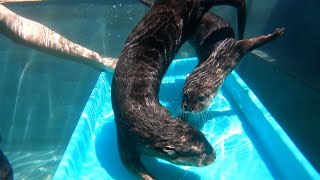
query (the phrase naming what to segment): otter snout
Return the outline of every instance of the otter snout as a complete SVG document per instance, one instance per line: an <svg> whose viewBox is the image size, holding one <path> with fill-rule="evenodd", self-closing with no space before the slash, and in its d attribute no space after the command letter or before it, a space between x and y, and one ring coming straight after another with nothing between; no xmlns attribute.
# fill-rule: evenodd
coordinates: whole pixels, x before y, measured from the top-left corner
<svg viewBox="0 0 320 180"><path fill-rule="evenodd" d="M203 112L205 110L205 106L200 103L196 102L192 104L190 103L191 104L185 103L183 103L182 108L182 109L184 112L197 113Z"/></svg>
<svg viewBox="0 0 320 180"><path fill-rule="evenodd" d="M183 111L191 112L195 112L196 108L195 110L195 107L188 106L186 103L183 103L183 108L182 106Z"/></svg>
<svg viewBox="0 0 320 180"><path fill-rule="evenodd" d="M198 166L206 166L211 164L215 161L216 157L216 153L213 149L212 151L205 153L204 152L201 156L201 160L199 162Z"/></svg>

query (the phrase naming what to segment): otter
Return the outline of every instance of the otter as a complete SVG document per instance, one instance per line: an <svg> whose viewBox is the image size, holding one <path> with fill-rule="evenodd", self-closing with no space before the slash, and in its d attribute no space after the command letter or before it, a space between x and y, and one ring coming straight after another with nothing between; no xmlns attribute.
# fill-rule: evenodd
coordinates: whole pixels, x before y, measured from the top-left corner
<svg viewBox="0 0 320 180"><path fill-rule="evenodd" d="M10 39L17 43L54 55L54 56L65 57L69 59L72 59L78 62L90 65L96 69L108 71L113 72L117 62L115 58L104 57L97 53L91 50L72 42L54 31L43 25L37 22L28 19L18 15L13 12L4 6L0 4L0 32Z"/></svg>
<svg viewBox="0 0 320 180"><path fill-rule="evenodd" d="M236 40L234 31L225 21L222 17L208 11L203 18L195 33L190 41L193 46L196 50L197 56L199 61L197 66L187 78L183 88L182 108L183 112L189 112L196 113L203 112L209 105L211 100L215 96L227 75L234 69L244 55L251 51L264 45L280 37L284 32L284 28L278 28L271 34L249 39L241 40ZM242 37L241 33L239 37Z"/></svg>
<svg viewBox="0 0 320 180"><path fill-rule="evenodd" d="M196 68L201 64L206 61L209 56L219 44L221 40L228 38L235 38L235 34L233 30L223 18L211 12L204 13L204 15L199 26L196 31L192 36L189 41L191 45L195 48L197 55L198 60L198 64ZM200 88L196 87L194 83L185 83L184 90L183 89L184 98L182 104L182 109L185 111L179 111L178 116L180 118L185 119L184 113L190 111L194 109L193 107L197 107L196 109L203 109L208 106L210 101L214 97L213 92L209 97L201 96L206 91L212 92L210 88L201 88L203 82L200 80L198 84ZM246 4L244 6L238 9L238 35L239 39L242 39L244 34L246 14ZM151 7L152 3L147 0L138 0L139 2L147 7ZM190 90L190 85L194 85L194 89ZM188 79L187 82L193 81L195 79ZM191 92L186 94L187 89Z"/></svg>
<svg viewBox="0 0 320 180"><path fill-rule="evenodd" d="M0 148L0 179L3 180L13 180L13 173L12 168L8 160Z"/></svg>
<svg viewBox="0 0 320 180"><path fill-rule="evenodd" d="M213 163L217 155L203 134L189 124L177 118L173 118L167 109L160 105L158 96L161 81L175 55L184 42L190 38L205 13L214 5L232 5L238 7L245 5L245 1L239 0L156 0L149 10L133 30L129 36L119 58L113 77L111 89L112 106L114 113L117 132L117 137L120 157L125 167L135 174L144 179L154 179L151 173L142 164L140 158L141 154L147 155L164 159L178 165L204 166Z"/></svg>
<svg viewBox="0 0 320 180"><path fill-rule="evenodd" d="M0 148L0 179L3 180L13 180L13 171L11 166L8 160ZM0 143L1 141L1 135L0 137Z"/></svg>

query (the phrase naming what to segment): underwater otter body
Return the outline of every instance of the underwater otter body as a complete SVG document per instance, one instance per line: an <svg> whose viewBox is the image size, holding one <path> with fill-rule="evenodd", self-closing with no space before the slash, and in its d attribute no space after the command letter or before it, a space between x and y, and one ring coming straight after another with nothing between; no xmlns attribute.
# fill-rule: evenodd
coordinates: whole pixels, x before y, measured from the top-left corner
<svg viewBox="0 0 320 180"><path fill-rule="evenodd" d="M3 180L12 180L13 178L13 172L10 164L9 163L8 159L6 158L4 154L1 150L0 148L0 179Z"/></svg>
<svg viewBox="0 0 320 180"><path fill-rule="evenodd" d="M0 148L0 180L13 180L13 171L11 166L7 158L4 154ZM1 142L1 135L0 137L0 144Z"/></svg>
<svg viewBox="0 0 320 180"><path fill-rule="evenodd" d="M276 39L282 35L285 29L277 29L271 34L254 38L242 40L236 40L233 29L228 25L224 19L213 13L208 12L204 16L194 35L191 40L191 44L195 47L199 62L197 66L187 78L183 90L182 109L186 112L191 112L195 113L204 111L209 105L211 100L215 96L226 77L239 63L242 57L249 52L266 44ZM239 33L239 37L241 38L243 34Z"/></svg>
<svg viewBox="0 0 320 180"><path fill-rule="evenodd" d="M183 0L179 1L171 0L156 0L150 9L130 34L120 56L113 78L111 91L112 99L112 106L114 111L120 157L123 163L130 171L144 179L154 179L150 172L143 166L140 159L140 155L143 154L164 159L179 165L204 166L213 163L215 159L215 152L205 137L204 134L194 128L189 124L177 118L173 118L166 108L160 105L158 95L161 81L173 58L183 43L191 36L198 25L203 15L214 5L232 5L237 4L242 5L242 1L236 0Z"/></svg>

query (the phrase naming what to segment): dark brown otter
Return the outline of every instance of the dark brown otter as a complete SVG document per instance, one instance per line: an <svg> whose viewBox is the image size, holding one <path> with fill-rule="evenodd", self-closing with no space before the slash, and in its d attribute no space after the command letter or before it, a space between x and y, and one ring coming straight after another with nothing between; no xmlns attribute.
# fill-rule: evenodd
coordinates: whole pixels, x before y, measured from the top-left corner
<svg viewBox="0 0 320 180"><path fill-rule="evenodd" d="M13 171L11 166L8 160L0 148L0 180L13 180ZM0 137L0 143L1 141L1 135Z"/></svg>
<svg viewBox="0 0 320 180"><path fill-rule="evenodd" d="M201 20L201 22L192 38L191 43L195 48L199 62L196 68L193 70L192 74L187 77L183 90L182 110L189 112L201 112L207 108L211 99L215 96L227 75L234 69L244 55L249 52L266 44L271 41L276 39L283 34L284 29L277 29L271 34L254 38L242 40L236 40L233 29L226 23L224 19L213 13L207 12ZM239 37L242 37L241 33Z"/></svg>
<svg viewBox="0 0 320 180"><path fill-rule="evenodd" d="M118 143L120 156L124 165L135 174L144 179L155 179L141 164L140 155L144 154L165 159L175 164L197 166L204 166L213 163L215 159L215 152L212 147L206 139L204 134L194 128L189 124L177 118L173 118L166 108L160 105L158 95L161 81L175 55L181 46L194 32L204 14L214 5L231 5L240 7L246 4L241 0L156 0L150 9L130 34L120 56L113 78L111 91L112 99L112 106L114 111L117 130Z"/></svg>

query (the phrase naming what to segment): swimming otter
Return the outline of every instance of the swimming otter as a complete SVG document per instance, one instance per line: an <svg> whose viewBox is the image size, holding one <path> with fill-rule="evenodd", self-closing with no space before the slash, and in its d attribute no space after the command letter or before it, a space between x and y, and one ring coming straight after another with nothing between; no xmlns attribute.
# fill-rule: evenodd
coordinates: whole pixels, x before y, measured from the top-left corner
<svg viewBox="0 0 320 180"><path fill-rule="evenodd" d="M8 160L0 148L0 180L13 180L13 171L11 166ZM0 137L0 143L1 141L1 135Z"/></svg>
<svg viewBox="0 0 320 180"><path fill-rule="evenodd" d="M105 70L113 72L116 65L117 60L113 58L103 57L99 54L91 50L74 43L57 33L45 26L41 24L36 22L20 16L16 14L4 6L0 4L0 33L2 33L15 42L21 44L58 56L66 57L72 59L81 63L87 64L100 70Z"/></svg>
<svg viewBox="0 0 320 180"><path fill-rule="evenodd" d="M124 165L135 174L144 179L155 179L141 163L140 155L144 154L165 159L173 163L182 165L203 166L213 163L215 159L215 152L203 134L184 121L172 117L167 109L160 105L158 95L161 81L175 55L183 43L191 36L198 25L203 15L214 5L231 5L239 7L245 5L244 1L238 0L156 0L150 9L130 34L122 51L116 68L114 73L111 90L112 104L114 112L117 131L118 143L120 156Z"/></svg>
<svg viewBox="0 0 320 180"><path fill-rule="evenodd" d="M283 34L284 29L277 29L271 34L254 38L236 41L233 29L226 23L224 19L213 13L208 12L202 19L200 24L197 29L190 42L195 47L199 63L192 73L192 74L187 77L183 90L182 109L188 112L200 112L207 108L211 100L216 94L227 75L231 72L240 61L243 56L247 53L266 44L271 41L275 40Z"/></svg>

